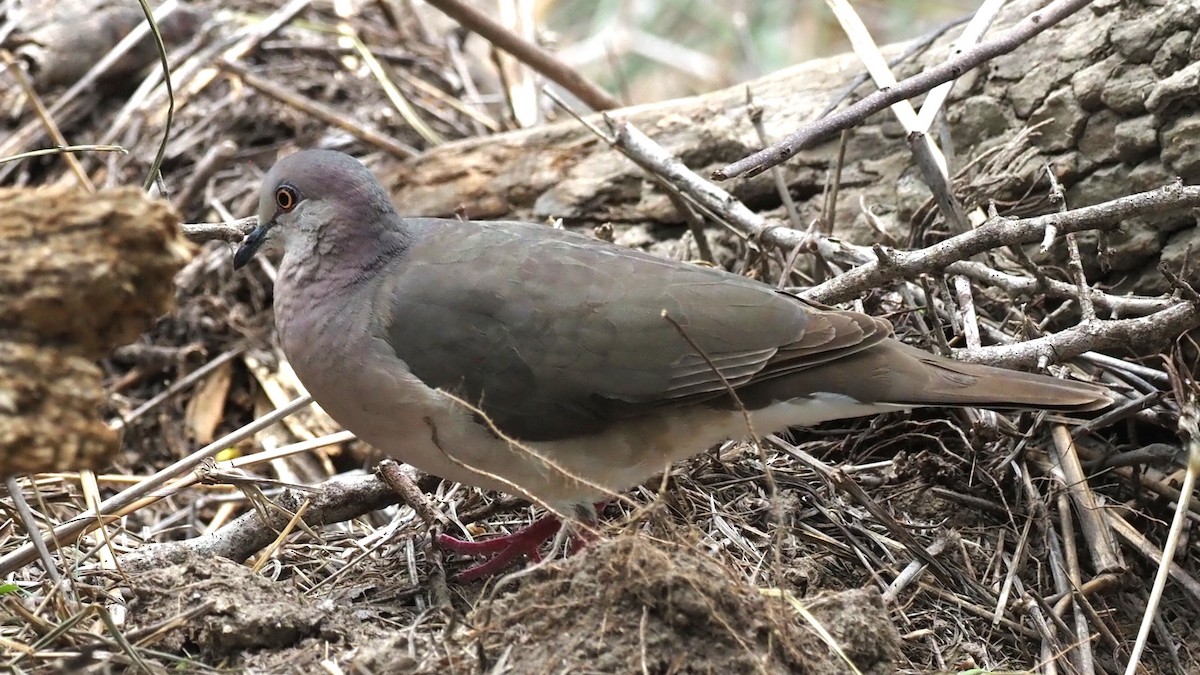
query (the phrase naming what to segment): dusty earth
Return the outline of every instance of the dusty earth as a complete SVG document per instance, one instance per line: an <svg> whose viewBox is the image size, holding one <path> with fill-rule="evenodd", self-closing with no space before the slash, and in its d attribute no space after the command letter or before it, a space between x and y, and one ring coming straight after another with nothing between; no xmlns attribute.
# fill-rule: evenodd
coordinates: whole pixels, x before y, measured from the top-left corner
<svg viewBox="0 0 1200 675"><path fill-rule="evenodd" d="M786 593L772 594L731 577L728 568L686 546L627 535L589 547L585 553L548 565L500 587L458 587L454 607L434 610L421 619L402 600L406 589L390 587L384 581L356 583L309 595L285 580L271 581L225 559L198 560L129 576L131 628L133 635L167 623L156 648L193 656L202 663L274 672L285 670L319 672L319 662L335 650L353 672L463 673L467 672L678 673L844 673L848 667L821 637L817 624L833 638L844 656L864 673L894 673L901 641L876 591L865 589L819 593L800 600ZM397 630L414 621L437 630ZM170 621L186 613L186 622Z"/></svg>

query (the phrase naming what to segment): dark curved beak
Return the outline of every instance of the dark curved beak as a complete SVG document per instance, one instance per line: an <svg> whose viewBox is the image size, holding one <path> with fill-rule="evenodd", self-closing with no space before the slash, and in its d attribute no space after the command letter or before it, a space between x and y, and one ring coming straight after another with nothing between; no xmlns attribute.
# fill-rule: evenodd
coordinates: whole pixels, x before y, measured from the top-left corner
<svg viewBox="0 0 1200 675"><path fill-rule="evenodd" d="M269 228L269 224L263 224L257 226L247 235L234 255L233 266L235 270L239 269L249 262L264 242Z"/></svg>

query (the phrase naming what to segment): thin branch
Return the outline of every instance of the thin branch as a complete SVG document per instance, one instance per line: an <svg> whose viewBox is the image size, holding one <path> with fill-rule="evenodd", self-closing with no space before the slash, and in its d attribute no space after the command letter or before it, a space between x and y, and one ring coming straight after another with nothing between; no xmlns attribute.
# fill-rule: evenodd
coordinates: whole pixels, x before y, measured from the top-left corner
<svg viewBox="0 0 1200 675"><path fill-rule="evenodd" d="M127 489L103 501L96 510L85 512L55 527L47 538L47 545L56 549L62 545L68 545L84 534L98 528L128 508L145 499L158 500L154 490L164 485L171 479L192 470L220 451L292 414L311 403L311 397L306 395L295 400L288 405L258 419L162 469ZM28 542L0 558L0 576L6 576L36 559L37 551L33 542Z"/></svg>
<svg viewBox="0 0 1200 675"><path fill-rule="evenodd" d="M1040 33L1057 24L1089 4L1092 0L1057 0L1046 7L1032 13L1019 23L936 67L902 81L893 87L879 90L842 110L804 126L774 145L719 169L712 176L715 180L722 181L745 174L753 176L787 160L803 149L809 148L835 133L853 126L873 114L898 102L918 96L943 83L948 82L997 57L1013 51Z"/></svg>
<svg viewBox="0 0 1200 675"><path fill-rule="evenodd" d="M601 111L621 107L620 102L549 52L534 44L516 35L475 7L461 0L428 0L428 4L433 5L468 29L478 34L500 49L508 53L568 91L594 110Z"/></svg>
<svg viewBox="0 0 1200 675"><path fill-rule="evenodd" d="M1122 347L1138 352L1144 352L1156 345L1161 345L1200 325L1200 307L1190 303L1179 303L1169 308L1148 316L1121 320L1100 320L1087 324L1081 324L1054 334L1010 345L988 346L972 350L958 350L954 357L965 361L1012 367L1033 367L1043 358L1049 357L1049 361L1059 361L1072 358L1089 351Z"/></svg>
<svg viewBox="0 0 1200 675"><path fill-rule="evenodd" d="M274 541L280 530L288 524L290 515L298 511L304 502L309 502L302 519L307 525L317 526L346 521L399 502L401 498L387 483L372 475L336 476L312 490L286 490L274 501L275 508L263 510L252 509L214 532L187 540L145 545L121 557L120 564L123 569L134 570L159 567L182 562L195 556L208 557L221 557L238 562L244 561Z"/></svg>
<svg viewBox="0 0 1200 675"><path fill-rule="evenodd" d="M1013 298L1026 298L1039 294L1049 298L1077 298L1079 288L1069 283L1047 278L1041 280L1006 273L975 261L963 260L947 266L944 272L965 276L978 283L1001 289ZM1090 296L1096 308L1119 315L1129 316L1146 315L1174 305L1177 301L1168 297L1134 296L1119 296L1092 290Z"/></svg>
<svg viewBox="0 0 1200 675"><path fill-rule="evenodd" d="M407 144L401 142L361 121L348 118L341 112L327 104L317 101L250 71L247 67L229 60L222 60L218 62L220 68L265 96L295 108L334 127L338 128L364 143L387 152L398 158L408 158L419 154L419 150Z"/></svg>
<svg viewBox="0 0 1200 675"><path fill-rule="evenodd" d="M1047 227L1054 226L1062 233L1114 227L1133 216L1148 213L1165 213L1200 206L1200 187L1174 183L1152 191L1131 195L1100 204L1023 219L993 217L980 227L917 251L890 251L890 261L885 269L876 261L869 262L827 281L804 294L806 298L825 303L843 302L871 289L878 288L900 278L915 278L918 274L944 270L952 264L998 247L1041 241Z"/></svg>
<svg viewBox="0 0 1200 675"><path fill-rule="evenodd" d="M257 224L257 216L251 216L230 222L210 223L181 224L182 233L190 240L197 243L201 243L214 240L218 240L236 243L241 241Z"/></svg>
<svg viewBox="0 0 1200 675"><path fill-rule="evenodd" d="M950 269L977 254L999 247L1040 241L1047 227L1055 226L1061 233L1112 227L1132 217L1149 213L1166 213L1200 207L1200 186L1185 186L1177 182L1160 188L1065 212L1014 220L994 214L980 227L917 251L901 251L855 245L832 238L793 229L755 213L726 191L696 174L665 149L628 122L608 120L617 148L640 166L674 185L693 202L742 236L792 251L797 247L815 251L825 259L856 267L803 293L807 299L829 304L847 301L901 278L916 278L919 274L946 271L967 274L967 269ZM1074 287L1067 284L1056 288L1072 288L1071 297L1075 297Z"/></svg>

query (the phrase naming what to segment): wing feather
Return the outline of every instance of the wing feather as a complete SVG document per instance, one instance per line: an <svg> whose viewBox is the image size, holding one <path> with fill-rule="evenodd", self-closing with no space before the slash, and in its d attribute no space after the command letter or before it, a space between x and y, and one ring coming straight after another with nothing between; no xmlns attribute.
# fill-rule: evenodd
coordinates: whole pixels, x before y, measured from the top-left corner
<svg viewBox="0 0 1200 675"><path fill-rule="evenodd" d="M890 334L890 323L851 312L824 311L755 281L713 269L672 261L545 227L522 223L481 224L447 220L411 219L414 245L390 265L377 329L380 336L426 385L451 390L480 406L504 432L524 440L547 440L598 431L613 420L644 414L654 409L727 396L729 387L738 388L827 363L870 346ZM679 327L663 318L664 310Z"/></svg>

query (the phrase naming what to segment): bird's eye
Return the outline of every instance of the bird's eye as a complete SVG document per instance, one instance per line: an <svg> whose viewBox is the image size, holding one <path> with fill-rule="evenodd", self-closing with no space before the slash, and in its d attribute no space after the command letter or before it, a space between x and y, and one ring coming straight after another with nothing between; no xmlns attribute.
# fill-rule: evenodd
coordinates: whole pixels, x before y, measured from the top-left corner
<svg viewBox="0 0 1200 675"><path fill-rule="evenodd" d="M278 208L282 211L287 212L293 210L299 201L298 195L295 189L289 186L281 186L275 190L275 201Z"/></svg>

